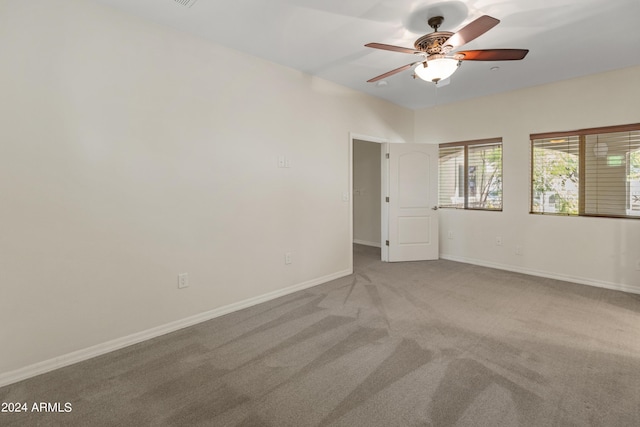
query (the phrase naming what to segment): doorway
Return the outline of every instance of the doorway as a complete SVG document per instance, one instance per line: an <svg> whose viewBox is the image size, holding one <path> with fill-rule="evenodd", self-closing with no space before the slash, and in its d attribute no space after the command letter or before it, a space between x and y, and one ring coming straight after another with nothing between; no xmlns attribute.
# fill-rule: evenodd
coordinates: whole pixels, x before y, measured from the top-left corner
<svg viewBox="0 0 640 427"><path fill-rule="evenodd" d="M352 187L353 207L353 243L381 249L382 245L382 154L383 144L359 139L353 139L353 183Z"/></svg>
<svg viewBox="0 0 640 427"><path fill-rule="evenodd" d="M438 146L433 144L399 143L372 137L350 134L350 195L344 195L344 201L350 200L350 238L351 245L357 244L372 250L379 248L381 261L388 262L427 260L438 259L437 171L438 167ZM353 250L350 250L351 259L349 263L353 268Z"/></svg>
<svg viewBox="0 0 640 427"><path fill-rule="evenodd" d="M380 261L388 261L388 248L385 244L388 237L388 203L384 202L388 191L388 179L389 167L386 157L391 141L379 138L351 133L350 138L350 202L350 235L352 247L350 265L353 266L353 246L356 245L369 251L377 251Z"/></svg>

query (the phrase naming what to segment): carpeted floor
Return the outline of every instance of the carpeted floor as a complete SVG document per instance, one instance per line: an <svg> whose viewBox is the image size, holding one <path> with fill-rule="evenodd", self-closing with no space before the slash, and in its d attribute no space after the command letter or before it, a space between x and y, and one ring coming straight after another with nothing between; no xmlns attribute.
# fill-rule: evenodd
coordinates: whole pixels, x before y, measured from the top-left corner
<svg viewBox="0 0 640 427"><path fill-rule="evenodd" d="M381 263L376 248L355 246L355 275L334 281L0 389L0 402L70 402L72 413L0 414L0 425L91 426L352 426L640 426L640 296L442 260L429 262Z"/></svg>

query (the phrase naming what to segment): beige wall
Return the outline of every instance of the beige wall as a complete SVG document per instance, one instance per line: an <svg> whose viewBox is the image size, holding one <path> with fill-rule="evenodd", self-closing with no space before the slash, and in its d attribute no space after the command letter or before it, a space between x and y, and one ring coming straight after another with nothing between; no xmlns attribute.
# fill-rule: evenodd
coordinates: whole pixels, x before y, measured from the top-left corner
<svg viewBox="0 0 640 427"><path fill-rule="evenodd" d="M0 152L0 215L4 227L0 237L0 375L221 307L293 286L349 273L351 245L349 240L350 210L342 195L349 192L349 132L408 142L413 140L413 114L408 110L319 79L81 0L0 2L0 114L2 118ZM190 288L177 290L177 273L189 272ZM277 168L278 155L291 160L291 168ZM292 252L293 264L284 265L284 252Z"/></svg>
<svg viewBox="0 0 640 427"><path fill-rule="evenodd" d="M629 219L586 218L529 215L530 179L530 133L569 130L640 122L640 67L626 69L468 101L415 112L416 142L439 143L495 137L503 137L504 212L481 212L441 209L440 214L441 256L448 258L597 285L640 292L640 271L636 267L640 259L640 221ZM494 239L502 236L503 246L497 246ZM516 246L522 247L522 255L516 255ZM454 239L448 239L448 231L453 231Z"/></svg>
<svg viewBox="0 0 640 427"><path fill-rule="evenodd" d="M380 246L381 240L381 162L382 144L358 140L353 140L353 147L353 226L354 242L374 246Z"/></svg>

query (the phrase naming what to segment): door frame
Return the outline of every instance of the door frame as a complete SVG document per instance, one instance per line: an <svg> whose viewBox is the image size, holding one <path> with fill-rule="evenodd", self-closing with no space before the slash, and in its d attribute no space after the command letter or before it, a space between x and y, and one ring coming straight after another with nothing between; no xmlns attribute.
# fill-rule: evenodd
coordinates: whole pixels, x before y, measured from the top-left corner
<svg viewBox="0 0 640 427"><path fill-rule="evenodd" d="M389 207L385 200L388 195L389 187L389 162L386 161L386 156L389 152L389 144L394 143L404 143L401 141L393 141L388 139L350 132L349 135L349 165L348 169L349 191L349 245L353 245L354 230L353 217L353 164L354 160L353 153L353 141L356 140L381 144L381 192L380 196L381 202L381 261L385 262L389 262L389 250L385 243L388 237ZM350 262L349 260L350 269L353 273L353 251L352 248L349 252Z"/></svg>

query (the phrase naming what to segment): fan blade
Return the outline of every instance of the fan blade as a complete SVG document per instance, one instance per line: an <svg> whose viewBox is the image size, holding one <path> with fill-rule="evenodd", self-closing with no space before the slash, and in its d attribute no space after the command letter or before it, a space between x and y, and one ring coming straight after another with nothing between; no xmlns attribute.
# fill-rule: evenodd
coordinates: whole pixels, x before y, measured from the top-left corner
<svg viewBox="0 0 640 427"><path fill-rule="evenodd" d="M464 56L459 60L493 61L514 60L522 60L530 50L524 49L489 49L487 50L473 50L456 52L454 56L460 55Z"/></svg>
<svg viewBox="0 0 640 427"><path fill-rule="evenodd" d="M398 52L412 54L420 54L421 52L414 49L412 49L401 47L386 44L378 43L369 43L364 46L367 47L385 50Z"/></svg>
<svg viewBox="0 0 640 427"><path fill-rule="evenodd" d="M375 82L408 69L422 61L418 61L403 66L390 71L378 76L371 79L366 82Z"/></svg>
<svg viewBox="0 0 640 427"><path fill-rule="evenodd" d="M471 41L483 34L501 22L497 19L487 15L483 15L470 23L451 36L445 43L443 47L450 47L454 49Z"/></svg>

